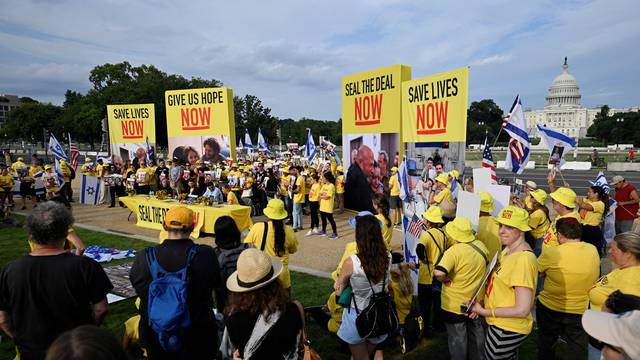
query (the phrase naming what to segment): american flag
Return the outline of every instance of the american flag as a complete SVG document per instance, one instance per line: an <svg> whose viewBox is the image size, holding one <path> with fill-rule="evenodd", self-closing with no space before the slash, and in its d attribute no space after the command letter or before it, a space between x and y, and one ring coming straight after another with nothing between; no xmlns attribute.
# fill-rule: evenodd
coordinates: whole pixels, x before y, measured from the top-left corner
<svg viewBox="0 0 640 360"><path fill-rule="evenodd" d="M493 158L490 146L486 137L485 140L485 144L483 154L482 166L489 169L490 171L492 183L497 183L497 180L495 164Z"/></svg>
<svg viewBox="0 0 640 360"><path fill-rule="evenodd" d="M76 143L72 142L70 134L68 134L69 140L69 147L71 160L71 164L75 172L77 169L79 156L80 154L79 149Z"/></svg>
<svg viewBox="0 0 640 360"><path fill-rule="evenodd" d="M414 213L408 225L407 229L407 233L412 234L415 238L419 239L422 233L422 222L420 218L415 214Z"/></svg>

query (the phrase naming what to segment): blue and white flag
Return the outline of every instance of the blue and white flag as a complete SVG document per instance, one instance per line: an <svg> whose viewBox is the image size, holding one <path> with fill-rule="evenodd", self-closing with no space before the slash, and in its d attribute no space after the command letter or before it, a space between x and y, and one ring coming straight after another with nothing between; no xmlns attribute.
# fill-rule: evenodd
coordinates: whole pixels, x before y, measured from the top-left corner
<svg viewBox="0 0 640 360"><path fill-rule="evenodd" d="M307 128L307 141L305 147L305 157L307 157L309 165L310 164L311 164L315 158L317 154L317 150L315 144L310 128Z"/></svg>
<svg viewBox="0 0 640 360"><path fill-rule="evenodd" d="M68 158L64 151L64 150L60 143L58 142L53 133L51 133L50 136L48 149L54 154L56 158L59 158L68 161Z"/></svg>
<svg viewBox="0 0 640 360"><path fill-rule="evenodd" d="M402 201L405 201L405 199L409 199L411 195L411 192L409 184L409 178L405 159L400 165L399 169L398 167L397 177L400 189L400 193L399 196Z"/></svg>
<svg viewBox="0 0 640 360"><path fill-rule="evenodd" d="M81 184L80 203L83 204L97 205L100 189L100 184L96 176L91 176L83 175L82 177Z"/></svg>
<svg viewBox="0 0 640 360"><path fill-rule="evenodd" d="M251 154L253 149L253 147L252 143L248 129L245 129L245 148L249 149L248 150L248 154Z"/></svg>
<svg viewBox="0 0 640 360"><path fill-rule="evenodd" d="M457 179L453 179L453 182L452 180L450 191L454 199L454 202L457 203L459 190L458 181Z"/></svg>
<svg viewBox="0 0 640 360"><path fill-rule="evenodd" d="M54 168L54 172L56 173L58 180L59 187L62 188L62 187L65 183L63 174L58 158L55 159Z"/></svg>
<svg viewBox="0 0 640 360"><path fill-rule="evenodd" d="M416 251L416 248L422 233L422 220L414 213L412 217L402 216L404 234L403 245L405 263L418 263L418 259ZM414 295L417 295L417 290L418 268L412 271L411 276L414 287Z"/></svg>
<svg viewBox="0 0 640 360"><path fill-rule="evenodd" d="M513 173L520 174L524 171L529 159L530 145L529 136L527 131L526 122L519 94L515 100L509 113L502 124L503 128L511 137L508 146L505 164L505 169L512 171Z"/></svg>
<svg viewBox="0 0 640 360"><path fill-rule="evenodd" d="M607 180L602 171L600 171L597 175L594 181L589 181L590 184L594 186L599 186L603 188L604 188L605 192L609 194L610 188L610 187Z"/></svg>
<svg viewBox="0 0 640 360"><path fill-rule="evenodd" d="M577 145L576 141L562 133L539 125L536 125L541 137L547 145L550 154L549 163L555 165L560 169L565 162L563 155L566 153Z"/></svg>
<svg viewBox="0 0 640 360"><path fill-rule="evenodd" d="M268 145L265 140L260 128L258 130L258 149L263 150L268 150Z"/></svg>
<svg viewBox="0 0 640 360"><path fill-rule="evenodd" d="M147 164L149 164L151 160L154 160L155 158L154 150L149 141L149 137L147 135L146 140L146 156Z"/></svg>
<svg viewBox="0 0 640 360"><path fill-rule="evenodd" d="M242 140L243 139L239 139L238 146L238 148L243 148L244 146Z"/></svg>
<svg viewBox="0 0 640 360"><path fill-rule="evenodd" d="M44 175L44 171L40 171L36 173L35 173L33 177L34 177L35 187L35 193L37 196L45 194L45 188L43 176Z"/></svg>

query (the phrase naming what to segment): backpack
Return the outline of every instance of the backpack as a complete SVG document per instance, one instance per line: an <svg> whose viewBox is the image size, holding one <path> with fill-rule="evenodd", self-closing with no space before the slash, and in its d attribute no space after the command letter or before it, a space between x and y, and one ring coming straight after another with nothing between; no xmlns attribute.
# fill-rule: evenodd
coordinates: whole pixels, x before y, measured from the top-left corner
<svg viewBox="0 0 640 360"><path fill-rule="evenodd" d="M418 344L422 335L424 328L424 324L422 316L417 306L415 306L415 300L412 308L405 318L405 320L402 335L403 346L402 347L402 353L405 354L410 351L414 349Z"/></svg>
<svg viewBox="0 0 640 360"><path fill-rule="evenodd" d="M194 258L198 251L198 246L194 245L189 250L185 267L178 271L173 273L165 271L159 264L156 257L156 252L154 247L146 249L146 257L152 278L149 286L147 312L149 325L158 335L158 339L161 346L166 352L179 352L183 346L182 329L191 325L191 320L187 304L187 291L189 280L188 271Z"/></svg>
<svg viewBox="0 0 640 360"><path fill-rule="evenodd" d="M218 261L224 285L226 281L231 274L237 270L237 261L239 256L241 252L250 247L250 245L246 243L242 243L239 247L233 249L229 249L223 250L216 247L214 250L217 256Z"/></svg>
<svg viewBox="0 0 640 360"><path fill-rule="evenodd" d="M371 338L391 333L397 329L399 323L397 313L390 294L385 290L386 282L386 274L383 279L382 291L376 293L367 277L372 293L368 306L359 313L356 304L356 313L358 314L356 318L356 326L359 336L365 339ZM356 303L354 298L354 305Z"/></svg>

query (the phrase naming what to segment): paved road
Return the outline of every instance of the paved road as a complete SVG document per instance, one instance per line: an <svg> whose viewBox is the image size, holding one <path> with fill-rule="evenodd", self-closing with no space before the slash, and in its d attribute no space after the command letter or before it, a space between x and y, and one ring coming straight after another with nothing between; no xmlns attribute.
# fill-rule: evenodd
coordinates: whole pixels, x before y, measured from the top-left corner
<svg viewBox="0 0 640 360"><path fill-rule="evenodd" d="M600 170L579 171L575 170L565 170L563 173L564 178L577 193L579 195L584 195L587 189L590 185L589 181L593 181ZM522 175L517 175L516 178L526 181L530 180L536 182L538 186L546 191L550 191L546 180L549 170L544 169L534 169L530 170L525 170ZM636 186L640 185L640 172L604 172L609 183L614 175L621 175L629 182ZM503 169L497 169L497 178L507 179L510 184L513 178L513 173ZM559 174L556 177L556 184L559 185L563 182ZM471 175L472 171L471 168L465 168L465 175Z"/></svg>

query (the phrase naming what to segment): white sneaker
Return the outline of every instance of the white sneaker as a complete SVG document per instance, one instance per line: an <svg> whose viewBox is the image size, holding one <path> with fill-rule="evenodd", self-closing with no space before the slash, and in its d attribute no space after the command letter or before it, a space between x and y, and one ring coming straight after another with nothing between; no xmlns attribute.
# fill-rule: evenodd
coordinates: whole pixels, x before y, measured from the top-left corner
<svg viewBox="0 0 640 360"><path fill-rule="evenodd" d="M318 229L313 229L312 232L313 235L320 235L321 233L322 232Z"/></svg>
<svg viewBox="0 0 640 360"><path fill-rule="evenodd" d="M309 236L314 235L313 230L309 230L305 235L305 236Z"/></svg>

